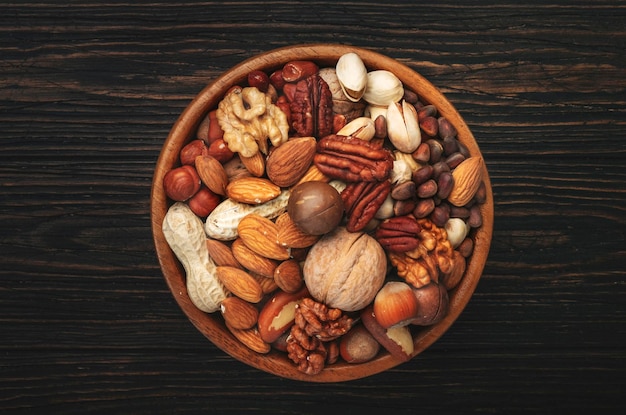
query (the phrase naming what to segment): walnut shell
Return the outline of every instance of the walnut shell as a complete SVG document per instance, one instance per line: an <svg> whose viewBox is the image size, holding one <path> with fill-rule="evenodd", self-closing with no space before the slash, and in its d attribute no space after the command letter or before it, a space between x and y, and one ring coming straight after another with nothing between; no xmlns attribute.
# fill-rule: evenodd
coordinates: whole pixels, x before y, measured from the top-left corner
<svg viewBox="0 0 626 415"><path fill-rule="evenodd" d="M387 267L386 255L380 244L368 234L360 232L349 232L343 226L322 237L311 249L304 263L303 272L305 283L310 293L316 300L325 304L330 307L350 312L360 310L373 301L374 297L384 283Z"/></svg>

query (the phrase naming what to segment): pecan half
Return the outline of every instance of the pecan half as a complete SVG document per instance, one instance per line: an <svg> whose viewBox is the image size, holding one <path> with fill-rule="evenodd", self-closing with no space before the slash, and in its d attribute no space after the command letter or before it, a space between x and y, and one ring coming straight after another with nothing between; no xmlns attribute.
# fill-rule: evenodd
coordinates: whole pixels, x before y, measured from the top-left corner
<svg viewBox="0 0 626 415"><path fill-rule="evenodd" d="M384 249L388 251L400 253L410 251L416 249L420 244L419 238L421 227L416 219L413 215L406 215L389 218L383 221L376 230L375 237Z"/></svg>
<svg viewBox="0 0 626 415"><path fill-rule="evenodd" d="M316 73L297 82L293 93L293 97L290 103L291 121L291 125L297 135L303 137L308 136L323 137L332 133L333 125L332 94L327 83Z"/></svg>
<svg viewBox="0 0 626 415"><path fill-rule="evenodd" d="M314 162L318 169L328 176L337 179L347 182L370 181L384 181L388 179L393 168L393 156L391 152L383 147L377 142L368 142L354 137L337 135L332 134L324 137L318 141L317 152L314 158Z"/></svg>
<svg viewBox="0 0 626 415"><path fill-rule="evenodd" d="M378 182L366 182L364 181L360 182L348 183L346 187L341 193L347 218L346 229L351 232L355 232L363 230L374 217L384 202L391 190L391 182L388 180Z"/></svg>

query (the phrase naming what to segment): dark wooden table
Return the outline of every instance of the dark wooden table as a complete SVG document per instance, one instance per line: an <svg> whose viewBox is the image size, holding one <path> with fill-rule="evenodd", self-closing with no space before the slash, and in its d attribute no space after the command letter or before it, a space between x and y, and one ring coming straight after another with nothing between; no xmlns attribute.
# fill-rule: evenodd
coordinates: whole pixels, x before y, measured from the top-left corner
<svg viewBox="0 0 626 415"><path fill-rule="evenodd" d="M616 413L624 407L621 396L626 390L626 171L626 2L615 1L437 2L361 2L246 2L16 2L0 5L0 413L118 414L195 413L341 414L492 413ZM415 359L383 374L342 384L311 384L287 380L250 368L217 349L194 328L175 303L163 279L153 247L149 209L152 174L160 149L175 119L197 92L224 70L257 53L287 45L311 42L336 42L370 48L406 63L442 89L468 122L483 152L493 183L496 216L492 249L481 281L467 309L444 337Z"/></svg>

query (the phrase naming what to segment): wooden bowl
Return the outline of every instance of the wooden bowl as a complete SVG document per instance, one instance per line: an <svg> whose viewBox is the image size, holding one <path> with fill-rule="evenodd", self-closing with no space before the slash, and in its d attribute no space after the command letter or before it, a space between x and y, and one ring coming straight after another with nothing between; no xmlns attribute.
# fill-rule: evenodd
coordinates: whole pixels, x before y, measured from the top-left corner
<svg viewBox="0 0 626 415"><path fill-rule="evenodd" d="M183 268L166 242L161 228L164 217L171 202L165 195L162 184L165 173L179 164L178 154L182 147L193 138L200 122L210 110L215 109L231 85L245 84L249 71L260 70L270 73L292 60L313 60L321 67L334 66L339 57L348 52L357 52L369 70L385 69L394 73L410 89L417 93L424 102L435 105L440 113L452 123L458 132L458 140L466 146L472 156L481 156L480 150L471 132L461 116L439 90L423 77L410 68L393 59L370 50L343 45L323 44L312 44L286 47L270 51L251 58L230 69L204 88L187 107L173 126L159 156L153 179L151 199L151 213L153 234L157 255L166 281L176 301L197 329L218 347L231 356L251 366L275 375L290 379L313 382L333 382L348 381L373 375L394 367L402 363L383 350L373 361L361 364L336 363L326 367L319 375L312 376L301 373L283 352L272 351L268 354L259 354L250 350L231 335L218 312L213 314L204 313L194 306L187 295ZM474 249L472 256L468 260L465 274L459 285L450 292L449 314L435 325L425 327L414 334L414 356L425 350L447 331L463 310L472 296L482 273L489 251L493 226L493 204L491 184L485 167L484 176L488 198L481 208L483 222L481 227L473 231Z"/></svg>

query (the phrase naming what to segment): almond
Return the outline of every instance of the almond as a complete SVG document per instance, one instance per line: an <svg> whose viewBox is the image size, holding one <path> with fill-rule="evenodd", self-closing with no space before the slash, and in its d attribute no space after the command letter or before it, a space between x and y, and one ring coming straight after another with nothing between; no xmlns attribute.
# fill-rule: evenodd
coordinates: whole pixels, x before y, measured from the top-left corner
<svg viewBox="0 0 626 415"><path fill-rule="evenodd" d="M275 270L278 265L277 261L262 256L248 248L242 240L239 238L232 243L232 253L235 258L244 268L269 278L272 278Z"/></svg>
<svg viewBox="0 0 626 415"><path fill-rule="evenodd" d="M297 291L302 287L304 282L301 268L299 262L293 259L289 259L279 264L275 269L273 277L275 282L282 291L289 293L293 293Z"/></svg>
<svg viewBox="0 0 626 415"><path fill-rule="evenodd" d="M238 329L232 326L226 322L226 325L230 332L243 344L250 349L256 352L263 354L269 353L271 349L271 345L265 342L261 337L257 328L255 327L248 329Z"/></svg>
<svg viewBox="0 0 626 415"><path fill-rule="evenodd" d="M267 258L279 260L287 260L290 256L290 251L289 247L282 246L278 244L278 228L276 224L270 220L258 214L251 213L241 219L237 227L237 232L240 237L248 248L257 253Z"/></svg>
<svg viewBox="0 0 626 415"><path fill-rule="evenodd" d="M310 181L318 181L329 182L330 178L320 171L315 164L312 164L305 173L295 185L305 182Z"/></svg>
<svg viewBox="0 0 626 415"><path fill-rule="evenodd" d="M291 248L306 248L311 246L319 240L320 236L308 234L299 229L291 218L288 213L282 213L276 220L276 224L278 227L278 232L277 241L280 245Z"/></svg>
<svg viewBox="0 0 626 415"><path fill-rule="evenodd" d="M453 186L447 200L454 205L461 207L469 203L476 193L482 181L484 162L481 157L474 156L466 159L455 168L452 173L453 181Z"/></svg>
<svg viewBox="0 0 626 415"><path fill-rule="evenodd" d="M258 281L244 270L238 268L227 266L217 266L216 271L216 275L220 282L234 295L242 299L251 303L256 303L260 302L263 296L263 290Z"/></svg>
<svg viewBox="0 0 626 415"><path fill-rule="evenodd" d="M263 176L265 172L266 161L264 156L261 152L257 152L256 154L250 157L245 157L240 154L239 157L241 162L252 175L252 176L259 177Z"/></svg>
<svg viewBox="0 0 626 415"><path fill-rule="evenodd" d="M272 278L268 278L262 275L250 271L250 274L260 285L264 294L268 294L274 292L279 288L274 279Z"/></svg>
<svg viewBox="0 0 626 415"><path fill-rule="evenodd" d="M300 137L293 138L273 149L266 161L266 172L269 179L277 185L283 187L288 187L294 185L306 173L312 162L316 149L316 139L313 137Z"/></svg>
<svg viewBox="0 0 626 415"><path fill-rule="evenodd" d="M226 195L231 199L237 202L251 204L261 204L274 199L281 193L281 188L267 179L256 177L246 177L234 180L229 183L226 188Z"/></svg>
<svg viewBox="0 0 626 415"><path fill-rule="evenodd" d="M206 244L209 252L209 256L213 259L217 266L221 266L221 265L234 267L241 268L241 266L234 256L230 247L225 243L211 238L207 238Z"/></svg>
<svg viewBox="0 0 626 415"><path fill-rule="evenodd" d="M228 324L237 329L248 329L253 327L258 321L259 311L254 305L236 296L230 296L223 300L220 305L221 313L224 319Z"/></svg>
<svg viewBox="0 0 626 415"><path fill-rule="evenodd" d="M202 182L213 192L220 195L226 195L226 187L229 181L228 177L223 165L215 158L209 155L200 155L195 158L195 164L197 172Z"/></svg>

